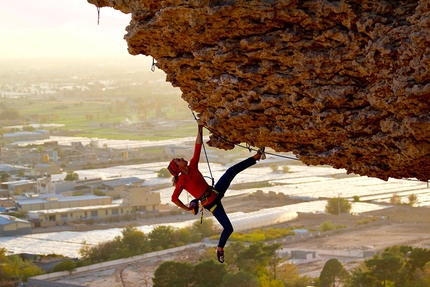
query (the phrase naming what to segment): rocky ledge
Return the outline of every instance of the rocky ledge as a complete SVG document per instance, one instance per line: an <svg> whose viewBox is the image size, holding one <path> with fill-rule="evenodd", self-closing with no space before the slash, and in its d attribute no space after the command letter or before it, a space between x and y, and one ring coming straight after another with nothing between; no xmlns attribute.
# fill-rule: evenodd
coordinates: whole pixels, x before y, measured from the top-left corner
<svg viewBox="0 0 430 287"><path fill-rule="evenodd" d="M344 168L348 172L386 180L390 178L415 178L427 182L430 174L430 72L430 2L426 0L416 1L346 0L342 1L316 0L310 1L283 0L87 0L98 7L108 6L132 15L125 38L128 43L128 52L133 55L150 55L156 60L157 66L167 74L167 80L182 90L182 97L199 116L211 133L209 145L230 150L236 143L245 143L255 147L269 147L278 152L293 152L304 163L310 165L330 165L336 168Z"/></svg>

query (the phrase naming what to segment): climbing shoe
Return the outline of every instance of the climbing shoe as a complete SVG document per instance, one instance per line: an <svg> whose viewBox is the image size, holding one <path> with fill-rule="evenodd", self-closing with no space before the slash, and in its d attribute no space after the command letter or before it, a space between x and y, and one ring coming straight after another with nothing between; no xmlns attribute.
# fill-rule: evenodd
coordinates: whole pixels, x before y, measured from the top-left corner
<svg viewBox="0 0 430 287"><path fill-rule="evenodd" d="M266 159L265 150L264 146L263 148L259 148L257 152L259 155L260 153L260 160L262 160Z"/></svg>
<svg viewBox="0 0 430 287"><path fill-rule="evenodd" d="M220 263L224 263L224 252L223 250L219 250L218 246L216 249L217 258Z"/></svg>

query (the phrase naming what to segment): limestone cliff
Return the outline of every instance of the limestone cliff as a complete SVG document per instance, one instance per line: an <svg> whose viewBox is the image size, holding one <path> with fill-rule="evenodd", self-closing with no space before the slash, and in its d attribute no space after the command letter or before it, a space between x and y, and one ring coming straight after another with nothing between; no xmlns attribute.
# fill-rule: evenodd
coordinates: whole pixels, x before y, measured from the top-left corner
<svg viewBox="0 0 430 287"><path fill-rule="evenodd" d="M221 148L232 148L232 143L245 143L257 147L270 147L277 151L293 151L303 163L311 165L327 164L337 168L345 168L348 172L382 179L395 178L416 178L427 182L430 174L430 72L430 2L426 0L385 1L381 0L315 0L311 1L283 0L87 0L98 7L110 6L125 13L131 13L131 21L125 36L130 54L150 55L156 59L158 67L167 74L167 81L180 88L184 99L212 132L209 144Z"/></svg>

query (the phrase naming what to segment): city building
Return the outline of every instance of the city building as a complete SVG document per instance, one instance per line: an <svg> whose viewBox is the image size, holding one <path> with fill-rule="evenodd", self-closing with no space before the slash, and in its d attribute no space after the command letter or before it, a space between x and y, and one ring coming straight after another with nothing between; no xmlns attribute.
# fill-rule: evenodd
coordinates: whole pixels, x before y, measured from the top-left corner
<svg viewBox="0 0 430 287"><path fill-rule="evenodd" d="M159 212L159 208L161 201L160 194L157 192L151 192L150 187L148 186L137 186L130 184L123 187L122 196L123 204L134 207L136 211L143 213L152 212Z"/></svg>
<svg viewBox="0 0 430 287"><path fill-rule="evenodd" d="M126 177L124 178L118 178L116 179L103 181L96 189L97 189L112 197L113 198L120 198L122 195L122 193L124 186L129 185L140 186L144 181L145 180L135 177Z"/></svg>
<svg viewBox="0 0 430 287"><path fill-rule="evenodd" d="M108 221L115 218L121 219L132 216L136 214L134 208L131 206L124 206L120 204L112 204L110 205L98 205L78 207L63 208L44 210L35 210L27 212L28 218L34 227L46 227L65 224L76 224L89 222L91 219L93 222L102 221Z"/></svg>
<svg viewBox="0 0 430 287"><path fill-rule="evenodd" d="M25 192L29 192L31 193L35 191L36 182L32 180L20 180L16 181L0 182L0 188L9 191L9 195L25 193Z"/></svg>
<svg viewBox="0 0 430 287"><path fill-rule="evenodd" d="M31 227L31 223L28 221L17 218L12 216L6 215L0 215L0 237L13 236L31 234L32 232Z"/></svg>
<svg viewBox="0 0 430 287"><path fill-rule="evenodd" d="M27 213L29 219L34 227L44 227L65 224L76 224L88 222L91 220L95 222L100 221L111 221L125 219L142 215L148 213L155 213L159 212L159 208L161 201L159 193L151 192L148 187L129 185L123 186L122 193L123 199L107 204L91 204L90 198L86 195L87 201L84 206L82 201L76 201L83 196L68 197L62 198L62 205L58 200L46 199L42 201L33 200L30 207L30 202L19 201L19 204L27 204L23 209L32 208ZM70 207L65 206L67 201ZM48 209L42 207L55 207ZM100 196L96 198L106 198Z"/></svg>
<svg viewBox="0 0 430 287"><path fill-rule="evenodd" d="M27 212L37 210L46 210L79 207L93 206L108 205L112 204L112 198L109 196L97 196L93 195L77 196L64 197L60 194L37 194L26 194L22 196L15 196L14 200L19 211Z"/></svg>
<svg viewBox="0 0 430 287"><path fill-rule="evenodd" d="M60 174L63 172L62 168L59 166L51 162L52 163L43 163L35 164L32 168L28 168L25 173L26 176L35 177L40 177L45 175Z"/></svg>

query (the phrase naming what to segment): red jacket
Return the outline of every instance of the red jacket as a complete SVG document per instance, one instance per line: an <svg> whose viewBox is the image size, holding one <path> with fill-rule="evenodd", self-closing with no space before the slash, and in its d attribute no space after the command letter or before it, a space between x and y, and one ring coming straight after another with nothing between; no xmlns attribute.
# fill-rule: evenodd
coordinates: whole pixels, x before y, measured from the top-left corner
<svg viewBox="0 0 430 287"><path fill-rule="evenodd" d="M202 146L202 144L195 144L194 154L192 159L190 161L188 166L190 171L188 175L181 173L180 175L174 191L171 198L172 202L178 201L180 195L184 189L188 192L195 198L200 198L206 190L208 188L208 184L201 173L198 169L198 165Z"/></svg>

